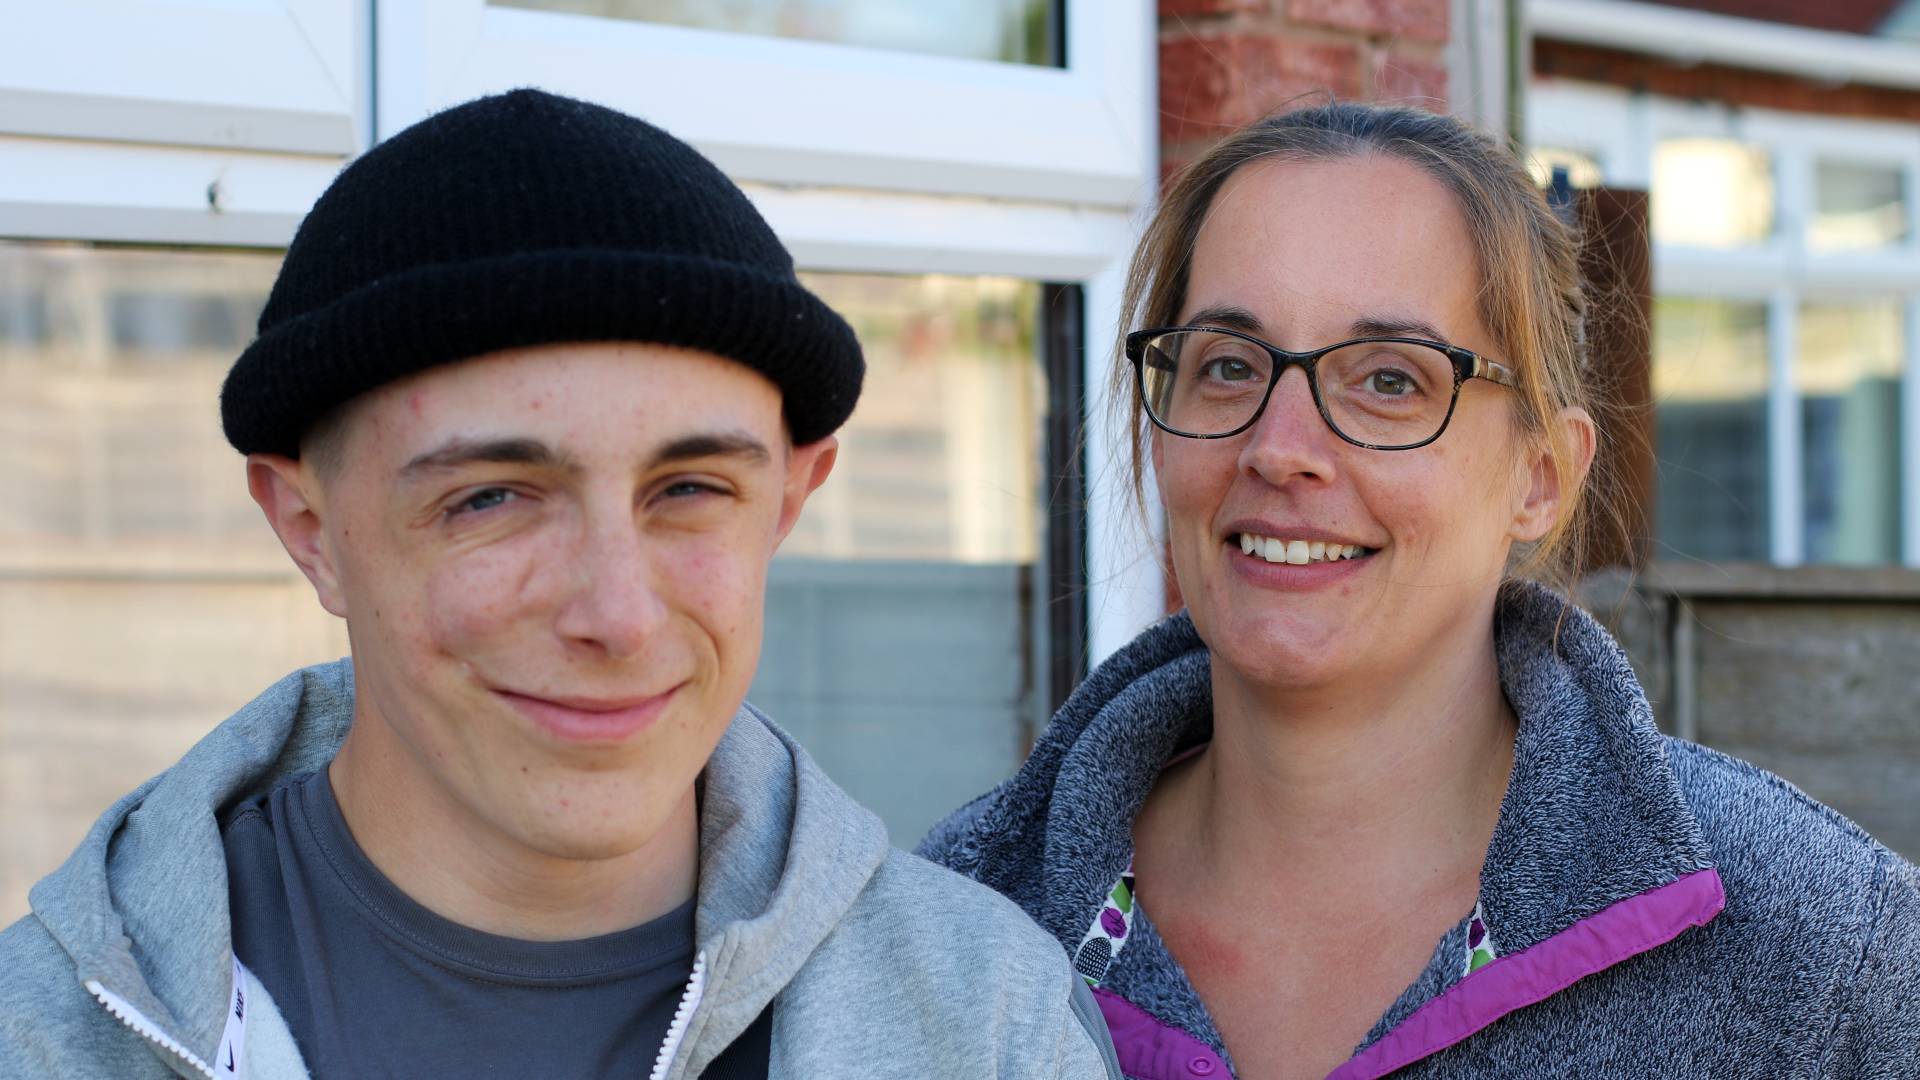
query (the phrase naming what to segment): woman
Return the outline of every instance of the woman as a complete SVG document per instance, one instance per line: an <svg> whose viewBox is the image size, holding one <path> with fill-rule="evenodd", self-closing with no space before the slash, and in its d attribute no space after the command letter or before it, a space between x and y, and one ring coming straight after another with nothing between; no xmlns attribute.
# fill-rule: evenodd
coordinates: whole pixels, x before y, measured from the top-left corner
<svg viewBox="0 0 1920 1080"><path fill-rule="evenodd" d="M1920 877L1851 824L1760 769L1659 735L1624 655L1597 625L1555 593L1524 580L1569 565L1596 428L1581 402L1581 299L1571 238L1513 159L1454 120L1406 110L1340 105L1269 117L1228 139L1173 182L1133 261L1122 391L1134 403L1166 518L1172 569L1187 611L1148 630L1092 674L1062 709L1017 776L935 828L922 853L1005 892L1055 935L1096 990L1129 1077L1457 1076L1726 1077L1920 1076Z"/></svg>

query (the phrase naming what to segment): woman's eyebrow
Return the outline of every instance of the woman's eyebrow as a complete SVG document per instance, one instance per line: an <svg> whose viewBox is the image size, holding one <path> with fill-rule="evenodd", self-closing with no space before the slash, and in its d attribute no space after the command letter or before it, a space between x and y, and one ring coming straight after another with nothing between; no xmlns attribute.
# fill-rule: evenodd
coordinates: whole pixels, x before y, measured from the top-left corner
<svg viewBox="0 0 1920 1080"><path fill-rule="evenodd" d="M1447 340L1432 324L1416 318L1406 318L1387 316L1371 316L1357 319L1352 323L1351 330L1355 336L1392 336L1419 337L1442 341Z"/></svg>
<svg viewBox="0 0 1920 1080"><path fill-rule="evenodd" d="M1265 331L1259 318L1247 309L1230 305L1217 305L1201 309L1193 313L1186 321L1190 325L1213 325L1257 335Z"/></svg>
<svg viewBox="0 0 1920 1080"><path fill-rule="evenodd" d="M1355 319L1350 325L1350 335L1356 337L1385 336L1421 337L1444 341L1443 335L1430 322L1417 318L1392 315L1367 315ZM1217 305L1201 309L1187 318L1187 324L1218 326L1259 336L1267 331L1262 321L1248 309L1231 305Z"/></svg>

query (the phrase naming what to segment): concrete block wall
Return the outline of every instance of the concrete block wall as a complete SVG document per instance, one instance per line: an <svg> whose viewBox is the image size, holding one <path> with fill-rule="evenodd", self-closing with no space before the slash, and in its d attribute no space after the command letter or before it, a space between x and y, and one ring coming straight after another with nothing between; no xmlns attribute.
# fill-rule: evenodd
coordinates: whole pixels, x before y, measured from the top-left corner
<svg viewBox="0 0 1920 1080"><path fill-rule="evenodd" d="M1797 567L1656 563L1635 577L1613 570L1586 582L1580 601L1606 623L1626 649L1663 730L1742 758L1774 772L1850 818L1888 846L1911 858L1920 858L1920 571L1902 568Z"/></svg>

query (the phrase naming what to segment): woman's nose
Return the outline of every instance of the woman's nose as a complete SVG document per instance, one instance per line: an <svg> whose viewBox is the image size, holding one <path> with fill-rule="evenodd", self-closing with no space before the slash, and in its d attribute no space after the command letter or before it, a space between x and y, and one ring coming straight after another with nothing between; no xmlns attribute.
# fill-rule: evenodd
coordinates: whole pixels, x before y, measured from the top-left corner
<svg viewBox="0 0 1920 1080"><path fill-rule="evenodd" d="M1263 411L1247 434L1248 440L1239 459L1243 471L1278 486L1302 476L1325 480L1332 476L1334 445L1339 438L1329 427L1316 406L1306 368L1300 364L1283 369Z"/></svg>

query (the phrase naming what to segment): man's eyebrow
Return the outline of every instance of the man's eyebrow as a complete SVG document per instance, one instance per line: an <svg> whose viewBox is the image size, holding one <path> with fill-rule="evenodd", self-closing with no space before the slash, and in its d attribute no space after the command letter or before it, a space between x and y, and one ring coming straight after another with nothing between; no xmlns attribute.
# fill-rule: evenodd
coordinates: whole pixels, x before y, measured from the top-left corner
<svg viewBox="0 0 1920 1080"><path fill-rule="evenodd" d="M649 468L709 457L737 457L747 459L756 464L764 464L772 461L772 452L761 440L750 434L739 431L722 431L687 435L668 442L655 452L648 464Z"/></svg>
<svg viewBox="0 0 1920 1080"><path fill-rule="evenodd" d="M519 464L568 469L574 468L575 464L570 457L539 440L530 438L474 438L456 437L413 458L400 471L402 477L407 478L425 473L451 469L474 463Z"/></svg>

